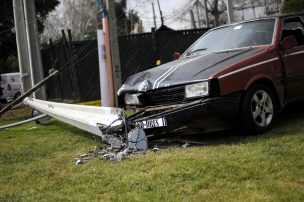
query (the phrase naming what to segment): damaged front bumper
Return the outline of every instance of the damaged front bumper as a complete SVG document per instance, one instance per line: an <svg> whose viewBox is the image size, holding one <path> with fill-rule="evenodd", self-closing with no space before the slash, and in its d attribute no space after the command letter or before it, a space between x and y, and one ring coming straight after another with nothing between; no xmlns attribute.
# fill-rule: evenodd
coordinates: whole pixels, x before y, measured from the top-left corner
<svg viewBox="0 0 304 202"><path fill-rule="evenodd" d="M208 132L226 129L232 127L238 115L241 93L228 96L211 98L198 100L187 103L175 105L162 106L146 108L138 112L127 118L128 123L142 127L147 134L161 134L164 132L173 132L181 130L184 130L196 132Z"/></svg>

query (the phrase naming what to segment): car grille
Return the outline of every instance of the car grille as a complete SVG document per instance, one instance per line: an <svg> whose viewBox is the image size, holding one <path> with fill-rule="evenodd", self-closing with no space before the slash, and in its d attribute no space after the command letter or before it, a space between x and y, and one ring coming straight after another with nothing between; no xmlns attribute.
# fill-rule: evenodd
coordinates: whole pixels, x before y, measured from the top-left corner
<svg viewBox="0 0 304 202"><path fill-rule="evenodd" d="M143 107L150 106L162 105L175 104L182 102L185 100L184 96L185 92L185 86L176 86L178 87L173 87L148 91L142 94L138 97L141 102L143 106Z"/></svg>

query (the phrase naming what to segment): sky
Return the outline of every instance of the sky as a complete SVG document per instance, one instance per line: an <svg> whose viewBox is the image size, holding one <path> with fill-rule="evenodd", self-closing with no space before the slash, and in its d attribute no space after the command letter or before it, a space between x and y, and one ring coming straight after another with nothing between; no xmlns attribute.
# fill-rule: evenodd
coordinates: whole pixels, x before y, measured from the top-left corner
<svg viewBox="0 0 304 202"><path fill-rule="evenodd" d="M197 16L196 10L193 5L196 0L159 0L161 8L164 18L164 24L171 28L176 30L191 29L190 14L190 9L193 9L195 19ZM143 22L144 30L146 32L151 32L151 27L155 27L154 26L152 7L151 3L154 2L155 11L157 18L157 28L161 25L160 15L157 0L127 0L127 10L132 10L136 11ZM255 17L251 8L243 10L243 12L235 10L234 13L236 22L245 19L251 19ZM255 7L255 11L256 17L264 16L265 15L263 7Z"/></svg>
<svg viewBox="0 0 304 202"><path fill-rule="evenodd" d="M164 18L164 24L171 28L178 30L191 28L191 24L187 21L179 20L179 19L183 18L183 14L186 10L186 15L190 15L188 10L190 6L189 2L193 2L189 0L159 0L161 8ZM129 10L133 10L137 12L141 19L142 19L145 31L150 31L152 26L153 28L154 26L152 7L152 3L154 3L155 12L157 17L156 22L157 20L157 28L161 25L160 15L157 0L148 0L144 1L128 0L127 3L128 3L127 8Z"/></svg>

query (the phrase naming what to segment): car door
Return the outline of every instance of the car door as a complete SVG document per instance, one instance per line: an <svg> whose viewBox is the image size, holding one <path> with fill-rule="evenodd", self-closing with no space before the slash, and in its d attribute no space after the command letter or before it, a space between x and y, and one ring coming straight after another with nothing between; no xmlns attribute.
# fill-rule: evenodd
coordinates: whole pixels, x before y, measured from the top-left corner
<svg viewBox="0 0 304 202"><path fill-rule="evenodd" d="M291 17L283 19L283 23L281 35L281 41L288 36L294 35L297 40L298 45L290 49L286 50L282 50L280 51L285 69L286 75L286 96L287 100L289 100L304 96L304 25L303 21L300 16L298 17Z"/></svg>

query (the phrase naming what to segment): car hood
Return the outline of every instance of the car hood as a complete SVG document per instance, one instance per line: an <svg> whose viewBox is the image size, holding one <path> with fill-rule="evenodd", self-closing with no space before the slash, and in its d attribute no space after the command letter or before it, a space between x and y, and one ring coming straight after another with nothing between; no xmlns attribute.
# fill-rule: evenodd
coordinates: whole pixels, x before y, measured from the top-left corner
<svg viewBox="0 0 304 202"><path fill-rule="evenodd" d="M201 81L207 79L212 75L222 69L241 60L256 54L266 48L246 48L248 49L243 49L202 54L184 58L179 59L142 72L136 74L129 77L125 82L117 94L121 94L123 92L144 92L150 90L172 86Z"/></svg>

